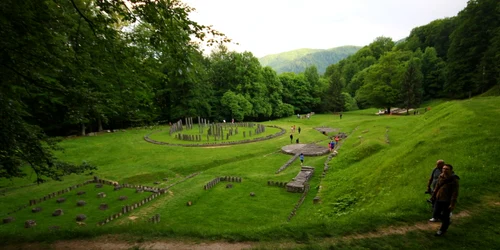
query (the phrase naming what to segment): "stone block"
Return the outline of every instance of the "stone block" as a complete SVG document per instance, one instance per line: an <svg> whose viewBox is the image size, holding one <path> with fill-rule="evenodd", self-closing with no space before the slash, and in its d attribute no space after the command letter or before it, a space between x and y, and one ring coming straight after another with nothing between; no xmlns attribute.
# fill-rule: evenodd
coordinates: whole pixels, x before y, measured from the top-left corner
<svg viewBox="0 0 500 250"><path fill-rule="evenodd" d="M80 214L76 216L76 221L82 222L80 221L85 221L87 217L85 216L87 215L81 214Z"/></svg>
<svg viewBox="0 0 500 250"><path fill-rule="evenodd" d="M40 207L34 207L36 208L32 208L32 212L35 213L42 211L42 208Z"/></svg>
<svg viewBox="0 0 500 250"><path fill-rule="evenodd" d="M26 221L25 222L25 228L30 228L36 226L36 221L34 220L28 220Z"/></svg>
<svg viewBox="0 0 500 250"><path fill-rule="evenodd" d="M56 209L52 214L52 216L59 216L64 214L64 213L62 209Z"/></svg>
<svg viewBox="0 0 500 250"><path fill-rule="evenodd" d="M8 217L3 219L3 223L6 224L14 221L16 219L13 217Z"/></svg>

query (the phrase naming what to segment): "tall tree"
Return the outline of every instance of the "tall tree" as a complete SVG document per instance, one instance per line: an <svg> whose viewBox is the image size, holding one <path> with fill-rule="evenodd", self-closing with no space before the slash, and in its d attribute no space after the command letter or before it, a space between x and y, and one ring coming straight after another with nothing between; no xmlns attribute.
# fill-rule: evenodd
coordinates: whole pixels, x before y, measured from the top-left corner
<svg viewBox="0 0 500 250"><path fill-rule="evenodd" d="M436 50L432 47L427 47L422 57L422 65L421 69L424 77L422 83L423 88L424 92L424 99L429 99L442 97L444 82L445 84L445 70L446 64L442 59L437 56Z"/></svg>
<svg viewBox="0 0 500 250"><path fill-rule="evenodd" d="M334 112L345 111L345 97L342 93L342 88L343 90L344 85L341 78L340 70L334 70L333 74L330 77L329 86L325 94L324 101L324 105L326 110L332 111Z"/></svg>
<svg viewBox="0 0 500 250"><path fill-rule="evenodd" d="M498 63L494 61L494 56L499 49L493 47L490 52L486 53L493 44L497 29L500 27L500 14L498 1L494 0L473 0L468 2L467 7L458 14L457 19L457 27L451 35L451 43L448 52L447 79L445 90L450 97L462 98L471 96L481 92L496 84Z"/></svg>
<svg viewBox="0 0 500 250"><path fill-rule="evenodd" d="M399 100L401 84L405 70L403 63L407 61L411 56L412 53L407 51L405 52L398 51L394 52L389 52L380 58L379 63L373 65L367 69L367 74L365 78L365 84L356 92L356 100L366 100L372 105L378 107L384 107L389 113L390 108L398 104Z"/></svg>
<svg viewBox="0 0 500 250"><path fill-rule="evenodd" d="M408 114L410 108L418 107L421 102L422 96L422 80L423 76L420 69L420 60L417 58L413 58L408 61L406 69L403 80L401 86L401 101L403 106L406 107Z"/></svg>

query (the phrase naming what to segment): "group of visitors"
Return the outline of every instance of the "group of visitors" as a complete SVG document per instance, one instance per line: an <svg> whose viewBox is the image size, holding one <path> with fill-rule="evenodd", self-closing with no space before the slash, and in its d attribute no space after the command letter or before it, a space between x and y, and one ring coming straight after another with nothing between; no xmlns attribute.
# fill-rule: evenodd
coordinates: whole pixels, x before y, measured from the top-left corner
<svg viewBox="0 0 500 250"><path fill-rule="evenodd" d="M451 222L450 218L456 205L458 195L459 185L458 181L460 178L454 173L452 165L444 162L444 160L438 160L435 167L432 172L428 181L426 193L431 195L431 197L428 201L432 203L433 211L432 218L428 221L433 222L442 222L441 226L434 236L441 236L446 233Z"/></svg>
<svg viewBox="0 0 500 250"><path fill-rule="evenodd" d="M340 139L339 136L335 136L329 143L328 145L329 149L330 152L334 151L336 146L338 147L339 143L338 145Z"/></svg>
<svg viewBox="0 0 500 250"><path fill-rule="evenodd" d="M294 125L292 126L291 127L290 142L291 143L293 143L293 137L294 139L293 133L295 132L296 128L296 126ZM300 135L301 131L301 129L299 126L297 130L299 135ZM297 138L296 141L297 144L299 144L299 138Z"/></svg>

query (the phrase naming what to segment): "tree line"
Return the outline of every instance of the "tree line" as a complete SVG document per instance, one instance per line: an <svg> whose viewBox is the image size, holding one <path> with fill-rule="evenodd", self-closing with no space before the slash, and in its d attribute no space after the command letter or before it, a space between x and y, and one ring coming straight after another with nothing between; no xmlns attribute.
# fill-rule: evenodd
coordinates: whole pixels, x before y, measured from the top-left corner
<svg viewBox="0 0 500 250"><path fill-rule="evenodd" d="M93 169L89 163L76 166L60 162L51 153L56 147L53 135L85 134L89 132L172 121L189 116L200 116L216 121L227 119L260 121L312 112L335 112L370 107L388 108L392 106L417 107L424 99L447 97L463 98L483 92L499 82L500 27L498 5L494 0L469 1L468 6L455 17L435 21L425 26L415 28L405 41L395 44L390 38L380 37L351 56L329 67L322 76L314 65L307 67L303 73L276 73L271 67L262 67L253 53L228 51L224 44L232 41L222 33L188 19L192 8L177 0L129 0L2 0L0 4L0 77L1 81L0 92L0 177L23 176L20 165L27 164L34 169L40 182L44 177L57 178L65 174ZM201 43L216 47L209 56L202 54Z"/></svg>

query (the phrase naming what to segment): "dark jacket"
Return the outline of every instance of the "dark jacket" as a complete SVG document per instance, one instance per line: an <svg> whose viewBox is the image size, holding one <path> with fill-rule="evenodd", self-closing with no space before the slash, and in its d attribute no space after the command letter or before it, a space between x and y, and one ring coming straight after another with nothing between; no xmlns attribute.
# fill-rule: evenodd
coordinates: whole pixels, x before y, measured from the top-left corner
<svg viewBox="0 0 500 250"><path fill-rule="evenodd" d="M445 177L442 173L439 177L435 190L434 190L432 199L436 201L449 201L451 205L455 205L457 200L459 188L458 176L454 175L449 176L451 177Z"/></svg>

